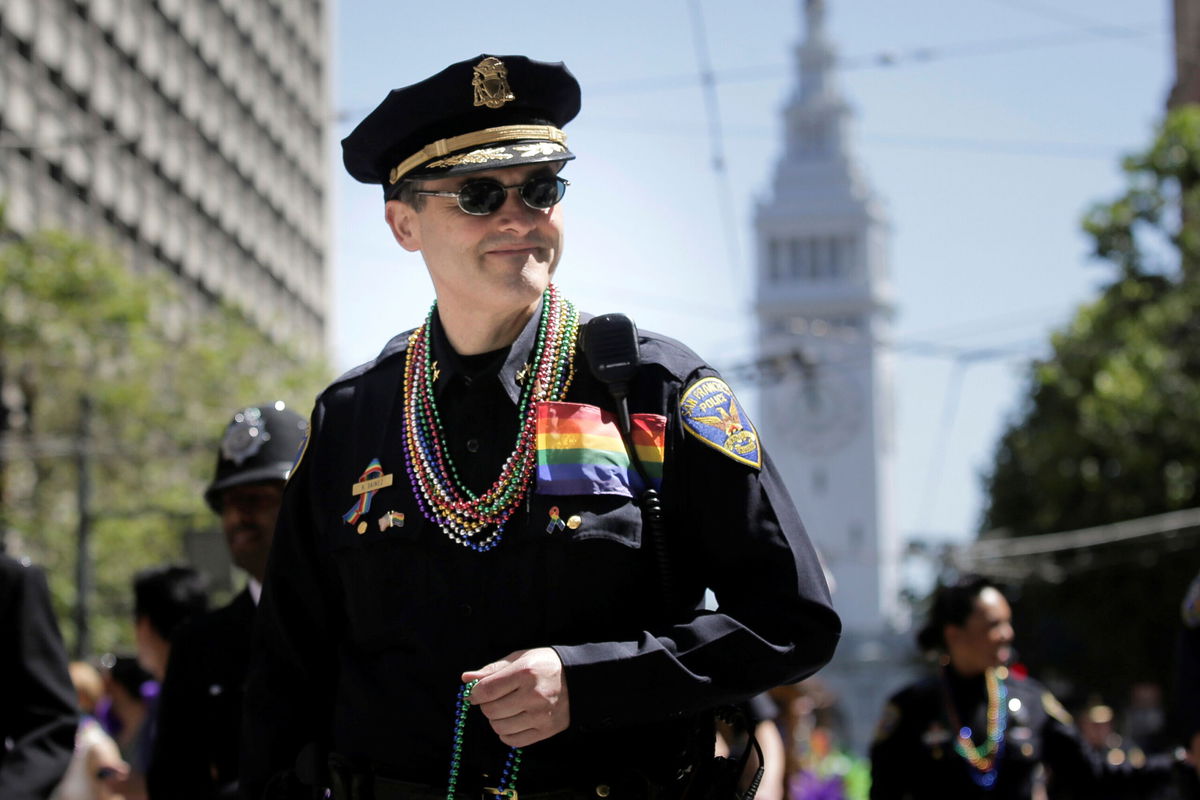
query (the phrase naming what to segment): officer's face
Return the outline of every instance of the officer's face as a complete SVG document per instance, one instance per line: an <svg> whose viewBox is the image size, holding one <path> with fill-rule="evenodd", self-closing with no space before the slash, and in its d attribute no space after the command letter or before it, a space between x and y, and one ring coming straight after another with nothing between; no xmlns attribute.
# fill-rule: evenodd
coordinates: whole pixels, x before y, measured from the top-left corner
<svg viewBox="0 0 1200 800"><path fill-rule="evenodd" d="M282 480L234 486L223 491L220 497L220 510L222 526L232 558L235 564L261 582L264 578L267 559L281 502L283 486Z"/></svg>
<svg viewBox="0 0 1200 800"><path fill-rule="evenodd" d="M546 209L534 209L524 204L516 190L509 190L502 208L484 217L465 214L453 198L427 197L420 212L399 201L387 202L387 219L397 241L407 250L421 252L434 283L440 305L446 310L498 318L523 314L533 307L550 281L562 253L563 232L561 203ZM430 191L457 191L468 179L492 178L507 186L520 184L536 174L555 174L558 165L537 164L493 170L423 182L423 188Z"/></svg>
<svg viewBox="0 0 1200 800"><path fill-rule="evenodd" d="M1013 637L1010 606L999 591L987 586L976 599L974 609L961 626L947 625L944 632L952 664L961 674L972 675L1006 663L1010 657Z"/></svg>

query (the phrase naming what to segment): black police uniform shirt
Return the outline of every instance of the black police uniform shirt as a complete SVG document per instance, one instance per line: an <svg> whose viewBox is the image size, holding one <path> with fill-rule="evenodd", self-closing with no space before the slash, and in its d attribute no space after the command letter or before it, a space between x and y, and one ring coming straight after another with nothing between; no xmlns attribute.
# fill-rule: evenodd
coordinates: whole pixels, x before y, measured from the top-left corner
<svg viewBox="0 0 1200 800"><path fill-rule="evenodd" d="M77 699L67 668L67 656L53 611L46 578L40 570L0 554L0 684L4 693L0 706L0 798L22 800L47 797L63 777L72 756L78 718Z"/></svg>
<svg viewBox="0 0 1200 800"><path fill-rule="evenodd" d="M154 750L146 778L150 797L181 800L235 796L237 785L243 690L248 664L255 605L248 586L227 605L193 618L172 636L171 658L159 697L158 722Z"/></svg>
<svg viewBox="0 0 1200 800"><path fill-rule="evenodd" d="M1182 604L1182 623L1177 644L1177 682L1179 701L1178 717L1184 745L1190 746L1192 739L1200 734L1200 574L1189 585Z"/></svg>
<svg viewBox="0 0 1200 800"><path fill-rule="evenodd" d="M1007 726L995 784L986 788L974 782L968 761L955 750L956 734L947 711L947 694L953 703L958 721L972 729L974 743L982 747L987 729L987 690L983 675L966 678L947 668L942 676L929 677L902 690L891 698L880 720L871 752L871 800L929 800L987 798L994 800L1025 800L1032 798L1039 765L1044 765L1051 781L1075 797L1100 797L1099 790L1133 792L1127 796L1142 796L1139 791L1157 789L1171 777L1171 759L1152 757L1143 769L1135 770L1127 763L1115 767L1087 748L1066 711L1047 689L1030 677L1011 674L1005 682L1007 694Z"/></svg>
<svg viewBox="0 0 1200 800"><path fill-rule="evenodd" d="M404 464L402 411L406 333L392 340L377 359L334 382L316 401L307 447L286 489L257 622L255 653L248 688L242 784L254 795L271 776L292 766L297 752L312 742L387 776L442 788L448 777L454 713L462 674L522 649L552 646L562 659L570 713L569 729L525 749L517 787L520 793L628 778L662 783L674 776L695 712L811 675L831 658L840 630L820 567L800 520L770 460L750 467L682 430L678 398L695 380L716 374L679 342L642 332L642 364L630 390L630 411L667 418L662 492L669 531L672 578L688 607L664 621L655 562L637 502L614 494L545 495L534 485L495 549L479 554L454 543L419 511ZM539 314L535 314L511 348L489 357L459 358L449 346L435 315L431 343L437 364L436 399L451 457L464 484L479 492L493 481L516 440L520 381L533 346ZM468 716L459 786L464 792L495 784L507 751L476 708ZM350 491L374 458L394 480L373 497L369 513L352 525L343 520L356 499ZM610 397L578 353L567 401L612 409ZM717 594L719 611L702 611L705 586Z"/></svg>

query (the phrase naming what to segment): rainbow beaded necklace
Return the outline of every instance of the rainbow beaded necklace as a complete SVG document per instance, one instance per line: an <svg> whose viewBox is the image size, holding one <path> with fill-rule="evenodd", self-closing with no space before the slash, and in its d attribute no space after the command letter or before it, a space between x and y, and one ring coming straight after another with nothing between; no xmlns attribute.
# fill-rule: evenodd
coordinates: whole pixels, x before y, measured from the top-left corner
<svg viewBox="0 0 1200 800"><path fill-rule="evenodd" d="M485 552L500 544L506 522L526 495L535 468L537 403L564 399L574 376L574 359L579 316L572 302L560 298L553 284L543 292L542 310L530 363L534 365L532 378L524 381L518 407L519 429L514 449L501 468L498 478L484 493L477 495L462 484L445 444L445 436L435 400L436 369L430 346L430 331L436 300L424 324L409 337L404 379L404 433L406 470L422 513L453 541L477 552Z"/></svg>
<svg viewBox="0 0 1200 800"><path fill-rule="evenodd" d="M971 728L960 724L948 687L948 677L943 674L943 686L947 711L955 736L954 750L969 763L971 779L980 787L989 789L994 785L998 775L999 760L1003 753L1007 723L1007 690L1004 681L998 678L995 669L987 669L984 674L988 700L987 713L987 738L982 746L975 746Z"/></svg>

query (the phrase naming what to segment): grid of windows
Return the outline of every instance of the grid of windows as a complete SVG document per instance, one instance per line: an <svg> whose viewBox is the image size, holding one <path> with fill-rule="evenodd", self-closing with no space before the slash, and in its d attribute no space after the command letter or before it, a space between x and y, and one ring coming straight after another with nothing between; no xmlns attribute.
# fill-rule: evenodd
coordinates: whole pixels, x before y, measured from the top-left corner
<svg viewBox="0 0 1200 800"><path fill-rule="evenodd" d="M18 231L55 224L105 241L122 253L135 269L166 268L203 297L228 299L265 333L309 356L325 353L327 315L327 190L324 165L327 125L325 1L317 0L6 0L0 12L0 194L7 200L9 223Z"/></svg>
<svg viewBox="0 0 1200 800"><path fill-rule="evenodd" d="M767 265L769 279L773 282L801 281L806 282L844 280L855 275L859 261L858 238L846 235L829 235L785 238L772 238L768 240Z"/></svg>

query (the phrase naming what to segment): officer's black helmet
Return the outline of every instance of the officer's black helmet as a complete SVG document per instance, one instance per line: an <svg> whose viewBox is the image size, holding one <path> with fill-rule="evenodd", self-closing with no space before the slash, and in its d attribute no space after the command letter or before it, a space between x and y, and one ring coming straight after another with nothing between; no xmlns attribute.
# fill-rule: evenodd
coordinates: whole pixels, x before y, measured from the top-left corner
<svg viewBox="0 0 1200 800"><path fill-rule="evenodd" d="M220 511L219 502L222 491L233 486L272 480L286 481L307 431L307 421L280 401L272 403L245 407L236 412L226 428L219 447L215 477L205 492L205 500L214 511Z"/></svg>

